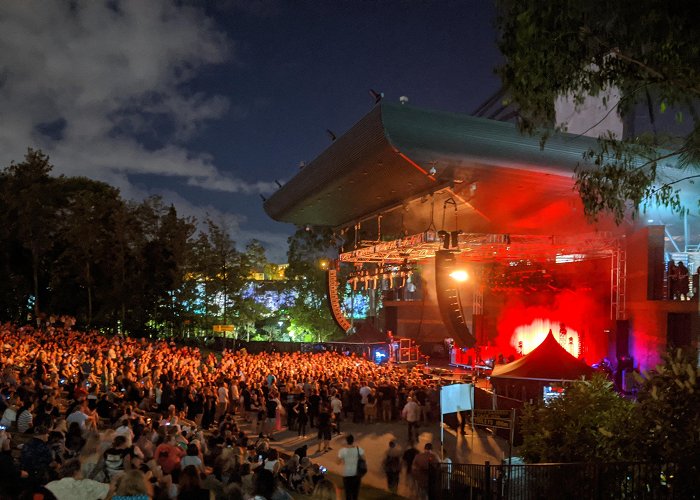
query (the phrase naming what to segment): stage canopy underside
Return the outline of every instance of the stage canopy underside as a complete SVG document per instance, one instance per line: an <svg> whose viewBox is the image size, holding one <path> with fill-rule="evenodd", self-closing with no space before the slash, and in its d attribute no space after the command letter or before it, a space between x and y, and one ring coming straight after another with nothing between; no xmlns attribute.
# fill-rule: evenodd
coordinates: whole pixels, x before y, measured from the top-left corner
<svg viewBox="0 0 700 500"><path fill-rule="evenodd" d="M676 247L683 248L700 234L700 223L696 215L680 218L660 210L616 226L610 219L602 218L595 224L585 218L578 193L574 189L573 174L585 151L596 146L595 139L567 134L554 134L541 149L539 138L521 135L514 124L457 114L426 110L382 102L267 200L264 208L273 219L303 225L332 226L344 240L342 261L351 262L417 260L432 257L441 244L433 235L439 231L461 231L457 249L463 258L477 261L528 258L552 260L564 255L576 255L580 258L598 258L609 255L619 237L642 224L663 224ZM700 196L700 187L682 181L678 186L688 207L695 207ZM679 179L684 173L672 165L662 165L659 169L661 176L669 180Z"/></svg>

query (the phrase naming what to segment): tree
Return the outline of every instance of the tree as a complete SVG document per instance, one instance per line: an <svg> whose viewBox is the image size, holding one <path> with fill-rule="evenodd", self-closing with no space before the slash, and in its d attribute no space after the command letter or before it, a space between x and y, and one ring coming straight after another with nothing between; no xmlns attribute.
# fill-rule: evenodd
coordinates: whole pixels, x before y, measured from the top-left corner
<svg viewBox="0 0 700 500"><path fill-rule="evenodd" d="M645 374L638 397L641 420L645 428L640 436L646 448L644 453L652 460L668 462L700 464L700 373L696 353L688 353L679 349L664 356L664 362L652 372Z"/></svg>
<svg viewBox="0 0 700 500"><path fill-rule="evenodd" d="M586 2L521 0L498 0L499 12L496 23L500 34L499 47L506 59L499 71L505 87L519 107L521 131L542 134L542 142L546 141L555 120L555 98L570 94L579 105L587 95L596 96L616 86L623 97L617 102L607 102L609 112L618 112L624 117L639 104L646 105L653 123L655 114L675 109L678 121L690 119L690 132L679 140L663 134L648 134L623 140L606 135L599 138L598 148L589 150L576 171L576 184L587 215L594 217L605 211L612 213L619 222L630 206L636 214L642 204L652 201L682 211L678 183L700 177L700 121L696 107L700 98L700 31L696 25L700 14L700 5L696 2L667 3L648 0L639 2L610 2L595 0ZM684 172L682 179L668 180L659 176L658 165L668 161L675 161Z"/></svg>
<svg viewBox="0 0 700 500"><path fill-rule="evenodd" d="M49 175L53 167L49 162L49 157L40 151L29 148L24 161L18 164L13 163L3 171L5 177L3 199L8 219L12 225L15 237L22 247L29 252L30 258L32 291L34 300L33 308L34 316L38 320L42 311L41 303L44 287L42 283L46 277L44 260L54 244L56 228L56 201L57 191L54 187L53 179Z"/></svg>
<svg viewBox="0 0 700 500"><path fill-rule="evenodd" d="M95 300L99 297L106 308L104 291L109 290L114 282L110 256L114 241L115 230L112 215L120 210L122 203L118 190L104 183L80 177L62 178L54 180L55 187L60 193L61 199L57 208L60 215L57 222L58 226L54 269L51 276L52 302L52 310L67 311L76 314L79 309L85 312L85 324L89 326L93 324ZM78 306L84 289L84 307Z"/></svg>
<svg viewBox="0 0 700 500"><path fill-rule="evenodd" d="M298 227L294 235L289 238L288 262L289 266L287 270L288 286L295 290L296 296L294 303L288 310L288 315L293 328L297 331L308 332L315 338L321 337L326 339L341 332L331 315L326 296L326 282L325 271L321 269L319 262L321 258L327 258L338 251L333 244L333 238L332 231L328 228L314 227Z"/></svg>
<svg viewBox="0 0 700 500"><path fill-rule="evenodd" d="M634 450L634 443L639 441L639 436L635 434L634 403L621 398L613 389L611 382L601 376L596 376L590 380L576 382L567 387L565 395L546 405L537 404L525 406L521 420L521 425L524 441L519 451L528 462L585 462L634 460L638 455Z"/></svg>

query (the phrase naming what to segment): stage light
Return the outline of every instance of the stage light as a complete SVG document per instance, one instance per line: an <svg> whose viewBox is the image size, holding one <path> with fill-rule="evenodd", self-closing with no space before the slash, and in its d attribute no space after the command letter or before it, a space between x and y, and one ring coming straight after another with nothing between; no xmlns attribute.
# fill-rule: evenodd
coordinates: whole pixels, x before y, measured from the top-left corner
<svg viewBox="0 0 700 500"><path fill-rule="evenodd" d="M455 280L455 281L462 282L466 281L469 277L467 272L463 270L455 270L449 274L450 277Z"/></svg>

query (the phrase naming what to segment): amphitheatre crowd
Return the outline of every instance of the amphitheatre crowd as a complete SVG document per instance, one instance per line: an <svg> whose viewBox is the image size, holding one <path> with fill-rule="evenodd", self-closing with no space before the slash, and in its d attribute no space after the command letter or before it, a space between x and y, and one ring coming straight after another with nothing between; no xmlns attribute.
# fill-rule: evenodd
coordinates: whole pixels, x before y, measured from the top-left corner
<svg viewBox="0 0 700 500"><path fill-rule="evenodd" d="M420 372L371 363L363 358L335 353L277 353L247 354L245 350L203 354L198 348L180 347L168 342L105 336L95 332L73 331L70 326L20 327L8 324L0 326L0 498L115 499L230 499L280 500L290 498L289 490L305 493L315 498L336 498L335 487L306 453L328 453L333 433L341 433L345 421L368 422L407 419L410 442L417 421L436 415L439 396L436 388L424 384ZM274 446L275 434L284 427L304 436L312 433L318 438L283 461ZM347 436L348 447L337 452L347 472L344 476L346 498L357 498L360 477L353 474L360 462L361 448L354 454L343 451L352 448L352 436ZM398 453L392 445L381 465L387 476L389 489L395 490L401 466ZM418 452L402 455L409 468ZM246 421L247 433L239 423Z"/></svg>

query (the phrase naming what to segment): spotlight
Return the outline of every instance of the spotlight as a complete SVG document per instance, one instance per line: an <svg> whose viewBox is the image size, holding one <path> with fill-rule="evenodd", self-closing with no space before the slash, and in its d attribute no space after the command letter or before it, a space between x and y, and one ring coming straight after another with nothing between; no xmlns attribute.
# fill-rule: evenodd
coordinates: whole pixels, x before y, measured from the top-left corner
<svg viewBox="0 0 700 500"><path fill-rule="evenodd" d="M467 281L469 277L467 272L464 270L455 270L449 274L450 277L456 281L461 282Z"/></svg>

